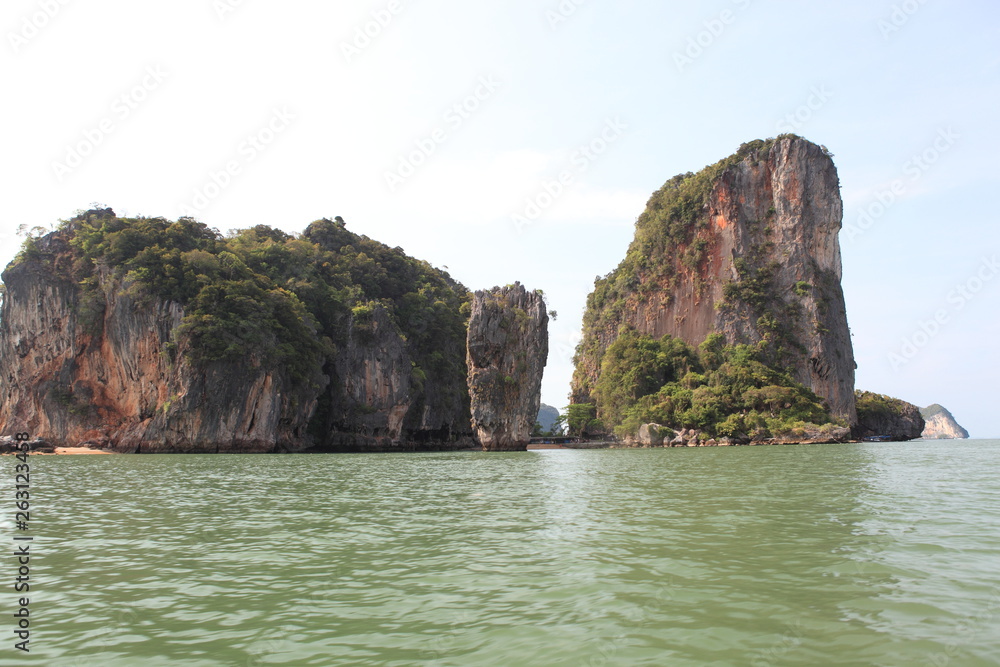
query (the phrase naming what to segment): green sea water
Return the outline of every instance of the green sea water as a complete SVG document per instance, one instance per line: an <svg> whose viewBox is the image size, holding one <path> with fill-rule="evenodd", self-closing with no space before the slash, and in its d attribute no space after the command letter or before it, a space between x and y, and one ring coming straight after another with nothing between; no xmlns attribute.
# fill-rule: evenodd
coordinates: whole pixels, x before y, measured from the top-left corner
<svg viewBox="0 0 1000 667"><path fill-rule="evenodd" d="M0 559L1 590L0 665L110 666L205 665L617 665L726 666L828 665L943 666L1000 665L1000 440L779 447L365 455L129 456L37 456L31 458L30 654L14 650L16 558ZM14 544L13 458L3 457L9 511L2 521Z"/></svg>

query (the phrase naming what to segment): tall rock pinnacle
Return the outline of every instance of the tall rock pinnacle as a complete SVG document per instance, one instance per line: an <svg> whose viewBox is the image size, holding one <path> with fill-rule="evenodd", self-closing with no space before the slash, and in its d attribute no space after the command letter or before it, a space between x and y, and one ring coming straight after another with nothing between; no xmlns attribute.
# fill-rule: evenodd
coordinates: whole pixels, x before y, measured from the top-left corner
<svg viewBox="0 0 1000 667"><path fill-rule="evenodd" d="M527 447L540 404L540 386L548 352L547 313L541 292L528 292L519 282L513 285L475 293L467 338L469 382L473 429L477 440L485 451L524 451Z"/></svg>
<svg viewBox="0 0 1000 667"><path fill-rule="evenodd" d="M792 134L744 144L737 153L695 174L683 174L671 179L650 198L647 208L636 223L636 234L626 258L615 271L596 281L584 321L584 338L577 355L573 389L574 403L590 403L605 350L616 340L622 327L656 338L668 335L696 346L713 333L722 334L728 344L764 344L772 362L826 401L833 416L856 423L854 386L855 364L841 284L841 255L838 239L843 210L836 167L826 149Z"/></svg>

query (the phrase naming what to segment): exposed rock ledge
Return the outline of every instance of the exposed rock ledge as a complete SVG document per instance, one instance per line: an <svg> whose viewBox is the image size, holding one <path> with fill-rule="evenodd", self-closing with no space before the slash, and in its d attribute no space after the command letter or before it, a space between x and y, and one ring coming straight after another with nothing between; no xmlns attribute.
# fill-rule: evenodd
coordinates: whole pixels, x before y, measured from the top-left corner
<svg viewBox="0 0 1000 667"><path fill-rule="evenodd" d="M727 437L713 438L694 429L683 429L677 431L658 424L644 424L639 429L637 438L625 441L623 445L629 447L700 447L787 444L826 444L848 442L852 436L849 428L830 425L819 427L810 426L795 432L764 439L732 438Z"/></svg>
<svg viewBox="0 0 1000 667"><path fill-rule="evenodd" d="M924 429L925 422L917 406L896 398L865 391L856 391L858 421L853 430L854 437L860 439L876 437L894 441L906 441L919 438Z"/></svg>

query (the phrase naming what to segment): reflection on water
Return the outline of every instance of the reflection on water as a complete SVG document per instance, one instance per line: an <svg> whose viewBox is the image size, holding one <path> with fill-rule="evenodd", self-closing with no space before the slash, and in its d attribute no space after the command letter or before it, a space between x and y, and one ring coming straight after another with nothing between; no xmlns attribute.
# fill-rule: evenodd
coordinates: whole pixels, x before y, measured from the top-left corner
<svg viewBox="0 0 1000 667"><path fill-rule="evenodd" d="M33 461L34 546L32 663L58 665L617 665L1000 665L1000 442L967 442L686 450L544 451L502 454L465 453L382 455L36 457ZM26 664L5 648L0 665Z"/></svg>

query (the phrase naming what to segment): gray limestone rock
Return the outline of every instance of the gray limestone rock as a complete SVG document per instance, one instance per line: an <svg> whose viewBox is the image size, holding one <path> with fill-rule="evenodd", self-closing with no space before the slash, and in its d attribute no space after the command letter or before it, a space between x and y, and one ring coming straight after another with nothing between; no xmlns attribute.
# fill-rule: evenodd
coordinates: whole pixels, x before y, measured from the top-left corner
<svg viewBox="0 0 1000 667"><path fill-rule="evenodd" d="M547 311L541 292L528 292L519 282L508 286L475 292L468 332L467 347L468 382L471 401L472 425L476 439L485 451L517 451L526 449L530 439L531 430L539 410L541 382L548 352Z"/></svg>

